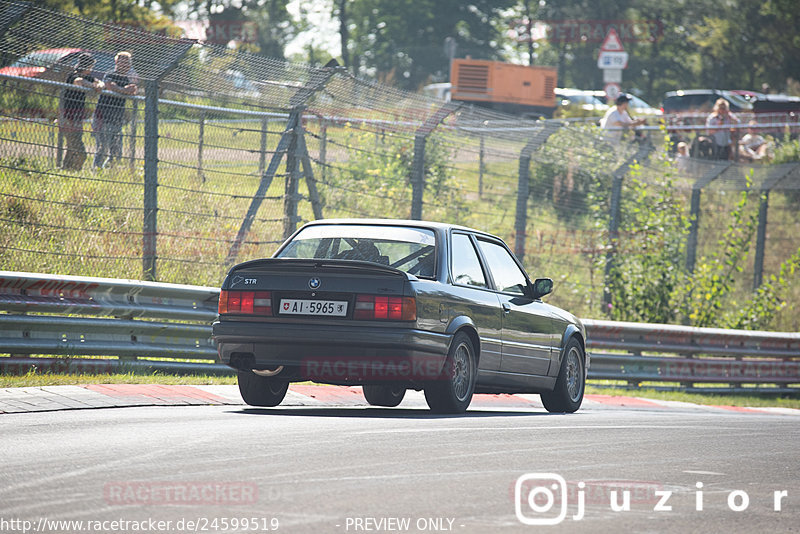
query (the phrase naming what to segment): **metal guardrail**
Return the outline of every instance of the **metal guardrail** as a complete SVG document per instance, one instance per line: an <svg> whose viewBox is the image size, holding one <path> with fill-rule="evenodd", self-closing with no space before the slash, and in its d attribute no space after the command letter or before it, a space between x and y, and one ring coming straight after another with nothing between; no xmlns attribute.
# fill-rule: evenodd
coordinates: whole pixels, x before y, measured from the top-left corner
<svg viewBox="0 0 800 534"><path fill-rule="evenodd" d="M0 352L12 355L0 359L0 368L7 372L18 372L34 365L59 369L105 371L117 367L140 367L175 372L227 373L228 368L216 363L189 362L180 360L216 360L216 352L211 339L210 323L217 314L218 288L123 280L66 276L0 271ZM585 319L588 349L592 355L589 379L625 380L632 388L643 382L679 383L684 388L699 384L729 384L727 388L717 386L712 391L738 390L800 393L800 364L800 333L731 330L670 325L616 322ZM118 360L31 358L20 356L32 354L79 356L96 355L117 356Z"/></svg>

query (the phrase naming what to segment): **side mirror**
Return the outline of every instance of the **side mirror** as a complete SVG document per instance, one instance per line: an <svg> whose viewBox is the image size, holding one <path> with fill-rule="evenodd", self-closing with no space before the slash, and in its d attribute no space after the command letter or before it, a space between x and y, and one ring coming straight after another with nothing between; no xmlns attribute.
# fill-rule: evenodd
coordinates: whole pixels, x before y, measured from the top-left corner
<svg viewBox="0 0 800 534"><path fill-rule="evenodd" d="M532 285L533 299L539 299L544 296L552 292L553 288L553 280L549 278L539 278L534 281Z"/></svg>

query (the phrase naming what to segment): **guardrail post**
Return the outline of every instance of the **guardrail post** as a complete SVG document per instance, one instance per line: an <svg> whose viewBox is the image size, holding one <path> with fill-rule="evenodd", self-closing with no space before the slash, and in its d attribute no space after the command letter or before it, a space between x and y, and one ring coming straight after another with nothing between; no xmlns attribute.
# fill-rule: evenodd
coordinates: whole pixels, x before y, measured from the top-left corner
<svg viewBox="0 0 800 534"><path fill-rule="evenodd" d="M702 189L709 185L711 182L723 174L732 164L731 162L726 162L722 164L711 163L712 168L695 182L692 187L692 191L690 209L690 225L687 243L686 271L690 274L693 272L696 261L700 215L700 204Z"/></svg>
<svg viewBox="0 0 800 534"><path fill-rule="evenodd" d="M614 258L619 237L619 226L621 203L621 195L623 180L625 176L634 162L640 162L644 160L654 148L650 143L642 143L636 153L615 170L613 174L611 197L610 201L609 234L609 241L610 245L606 256L604 286L604 308L608 312L608 307L611 302L611 295L609 289L609 284Z"/></svg>
<svg viewBox="0 0 800 534"><path fill-rule="evenodd" d="M556 123L546 121L541 129L532 136L520 152L518 172L518 184L515 219L515 230L514 253L521 262L525 254L527 227L527 205L530 192L530 163L532 153L547 141L561 126Z"/></svg>
<svg viewBox="0 0 800 534"><path fill-rule="evenodd" d="M770 191L781 181L799 169L800 165L793 165L787 170L782 166L778 168L773 176L764 181L761 187L761 195L759 208L757 234L755 255L754 262L754 272L753 289L756 290L760 287L763 281L763 267L765 251L766 231L768 216L768 200Z"/></svg>

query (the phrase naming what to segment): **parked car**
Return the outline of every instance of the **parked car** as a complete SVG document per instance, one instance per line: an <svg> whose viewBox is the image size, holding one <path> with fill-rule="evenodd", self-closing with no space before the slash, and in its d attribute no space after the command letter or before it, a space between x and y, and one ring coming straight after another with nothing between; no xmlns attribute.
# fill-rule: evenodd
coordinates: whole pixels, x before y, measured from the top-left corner
<svg viewBox="0 0 800 534"><path fill-rule="evenodd" d="M369 405L397 406L408 389L423 390L430 409L444 414L465 412L474 393L539 393L547 411L574 412L581 406L590 356L585 351L586 329L574 315L540 300L554 288L551 278L531 280L502 239L480 231L448 224L414 221L341 219L307 223L279 247L273 257L245 262L231 268L221 287L218 318L213 324L213 335L221 362L237 370L239 389L247 405L276 406L283 400L290 382L310 380L341 385L361 385Z"/></svg>
<svg viewBox="0 0 800 534"><path fill-rule="evenodd" d="M0 74L64 82L74 67L81 53L88 52L97 60L92 73L95 77L102 79L105 74L114 69L114 54L106 52L88 50L77 48L56 48L32 52L20 58L9 66L0 69Z"/></svg>
<svg viewBox="0 0 800 534"><path fill-rule="evenodd" d="M601 117L609 107L605 92L601 90L583 90L567 88L556 88L555 92L562 114L571 116L580 115ZM637 96L628 94L631 99L629 106L629 112L634 116L657 116L662 114L661 110L653 107Z"/></svg>
<svg viewBox="0 0 800 534"><path fill-rule="evenodd" d="M556 88L554 91L559 108L565 111L570 110L580 110L587 112L591 115L602 115L608 106L603 97L598 97L594 91L588 91L570 88Z"/></svg>
<svg viewBox="0 0 800 534"><path fill-rule="evenodd" d="M697 113L706 114L711 112L717 99L722 98L728 101L730 110L734 112L748 112L753 110L753 105L743 97L731 91L711 89L696 89L694 90L682 90L667 92L662 103L662 110L664 114L690 113Z"/></svg>

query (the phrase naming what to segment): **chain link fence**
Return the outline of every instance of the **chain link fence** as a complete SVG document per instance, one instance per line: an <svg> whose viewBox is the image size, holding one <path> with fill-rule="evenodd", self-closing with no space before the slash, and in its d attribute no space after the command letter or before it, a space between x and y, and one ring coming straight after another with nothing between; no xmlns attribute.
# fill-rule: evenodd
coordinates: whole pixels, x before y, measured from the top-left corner
<svg viewBox="0 0 800 534"><path fill-rule="evenodd" d="M382 217L439 220L481 228L504 237L534 275L554 277L558 286L552 301L586 317L601 314L608 236L617 236L623 251L626 235L618 214L633 167L638 180L659 188L669 181L697 217L687 244L687 268L717 246L739 190L773 192L762 206L762 223L748 270L740 276L743 289L748 292L800 246L800 168L795 164L753 166L693 159L679 166L659 149L666 131L650 131L650 139L611 145L595 127L555 121L527 121L475 107L443 102L357 78L340 68L291 64L215 46L85 20L23 2L0 0L0 195L0 257L3 269L47 273L151 279L167 282L218 285L231 263L269 255L302 222L325 217ZM64 84L82 52L97 59L88 76L105 79L119 51L131 52L133 70L123 73L137 88L135 96ZM125 99L111 151L97 122L99 100L105 95ZM65 111L66 91L84 91L85 103L72 131ZM76 137L83 143L86 160L74 165Z"/></svg>

